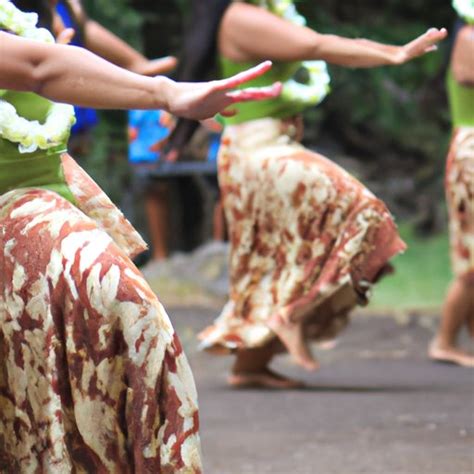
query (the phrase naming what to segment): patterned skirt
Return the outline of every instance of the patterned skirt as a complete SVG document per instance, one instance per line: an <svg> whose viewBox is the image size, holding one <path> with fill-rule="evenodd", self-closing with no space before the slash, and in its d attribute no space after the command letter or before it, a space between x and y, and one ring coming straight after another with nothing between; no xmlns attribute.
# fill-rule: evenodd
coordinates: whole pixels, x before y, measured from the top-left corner
<svg viewBox="0 0 474 474"><path fill-rule="evenodd" d="M449 214L449 222L451 246L451 253L453 272L459 276L474 272L474 127L461 127L454 132L447 160L447 165L445 185Z"/></svg>
<svg viewBox="0 0 474 474"><path fill-rule="evenodd" d="M230 298L218 319L200 335L203 348L216 351L260 347L276 337L266 323L274 314L293 321L304 320L306 338L325 340L334 338L347 322L349 311L358 304L366 302L370 288L391 257L404 250L405 245L399 237L393 220L385 205L353 177L328 159L306 149L295 140L297 132L293 122L271 119L262 119L227 128L223 138L219 161L219 179L231 242L230 273Z"/></svg>
<svg viewBox="0 0 474 474"><path fill-rule="evenodd" d="M38 189L18 189L0 196L0 472L103 473L201 473L197 399L193 378L184 353L164 309L129 258L143 248L144 243L130 224L97 186L70 157L64 156L63 165L66 176L77 202L77 207L50 190Z"/></svg>

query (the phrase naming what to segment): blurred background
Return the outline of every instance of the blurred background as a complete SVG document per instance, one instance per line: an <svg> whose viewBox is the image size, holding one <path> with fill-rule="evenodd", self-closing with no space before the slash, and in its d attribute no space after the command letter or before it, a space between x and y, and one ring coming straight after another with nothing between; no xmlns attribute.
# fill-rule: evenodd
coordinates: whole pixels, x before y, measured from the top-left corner
<svg viewBox="0 0 474 474"><path fill-rule="evenodd" d="M450 44L449 40L441 45L438 52L398 68L380 68L369 70L352 70L330 66L333 93L319 106L306 112L305 144L343 165L385 201L394 214L410 249L395 261L396 274L384 280L377 288L370 308L376 311L380 309L434 311L441 304L450 276L446 219L443 185L445 159L450 133L449 115L444 84ZM316 2L302 1L295 3L315 30L353 37L361 36L385 42L400 44L421 33L431 26L453 28L456 16L449 2L438 0L386 0L382 3L374 0L354 0L350 2L320 1ZM187 0L83 0L88 14L151 58L179 53L187 9ZM140 205L134 205L131 189L131 175L127 159L126 114L121 112L101 112L100 124L94 131L94 139L83 164L117 204L121 206L139 228L146 234ZM174 226L172 251L193 251L210 236L209 206L199 184L189 180L180 195L173 203ZM160 289L159 277L180 273L176 265L169 270L163 269L149 275ZM225 276L219 268L203 269L210 279L222 276L217 293L225 286ZM212 251L212 255L219 254L214 267L226 262L219 251ZM204 253L200 258L210 261L209 251ZM184 221L177 219L183 213L188 214Z"/></svg>

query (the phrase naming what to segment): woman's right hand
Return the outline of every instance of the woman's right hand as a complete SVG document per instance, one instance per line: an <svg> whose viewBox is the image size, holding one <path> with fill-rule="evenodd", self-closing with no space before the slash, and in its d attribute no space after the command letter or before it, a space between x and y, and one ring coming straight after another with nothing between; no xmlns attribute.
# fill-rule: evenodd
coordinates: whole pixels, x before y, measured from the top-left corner
<svg viewBox="0 0 474 474"><path fill-rule="evenodd" d="M236 112L232 109L228 109L231 105L239 102L270 99L281 95L282 83L276 83L271 86L259 88L233 89L262 75L270 69L272 65L270 61L266 61L255 67L226 79L199 83L179 83L163 77L159 78L161 82L160 87L164 90L167 109L173 115L195 120L201 120L209 118L219 113L225 116L233 116Z"/></svg>

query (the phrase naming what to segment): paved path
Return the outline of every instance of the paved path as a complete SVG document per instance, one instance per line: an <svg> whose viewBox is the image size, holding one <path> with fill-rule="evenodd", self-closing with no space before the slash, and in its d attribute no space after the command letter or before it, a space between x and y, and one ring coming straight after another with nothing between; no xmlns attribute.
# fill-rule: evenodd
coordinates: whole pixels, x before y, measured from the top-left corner
<svg viewBox="0 0 474 474"><path fill-rule="evenodd" d="M390 318L359 316L345 332L338 347L331 351L316 351L323 367L317 374L306 374L293 365L287 357L280 357L274 367L293 376L303 378L309 385L306 390L281 392L250 390L232 390L226 387L225 374L230 362L230 357L215 357L195 351L194 334L212 320L214 310L167 308L184 343L195 374L200 398L203 451L206 474L396 474L474 474L474 370L430 363L425 357L425 349L432 333L435 322L434 318L412 318L401 324Z"/></svg>

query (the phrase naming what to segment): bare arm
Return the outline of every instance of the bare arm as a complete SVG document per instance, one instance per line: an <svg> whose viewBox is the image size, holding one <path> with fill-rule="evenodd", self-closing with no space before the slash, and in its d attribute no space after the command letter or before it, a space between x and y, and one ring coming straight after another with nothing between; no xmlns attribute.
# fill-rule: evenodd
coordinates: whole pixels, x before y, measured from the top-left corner
<svg viewBox="0 0 474 474"><path fill-rule="evenodd" d="M393 46L362 39L351 39L333 35L320 34L308 28L292 24L261 8L236 1L228 8L222 22L219 34L219 47L222 54L230 59L241 62L260 60L266 58L276 61L291 61L321 59L334 64L350 67L370 67L401 64L435 49L437 43L446 37L446 30L432 29L404 46Z"/></svg>
<svg viewBox="0 0 474 474"><path fill-rule="evenodd" d="M164 73L175 68L177 63L176 58L170 57L154 60L149 60L143 55L111 32L95 21L88 19L85 23L84 31L85 47L99 56L121 67L137 73L152 76Z"/></svg>
<svg viewBox="0 0 474 474"><path fill-rule="evenodd" d="M164 78L153 79L137 75L115 66L108 62L81 48L71 46L46 44L21 38L5 33L0 33L0 54L2 58L0 65L0 87L15 90L31 90L55 101L72 103L82 106L101 108L115 108L124 109L133 107L142 108L159 108L165 104L166 98L164 92Z"/></svg>
<svg viewBox="0 0 474 474"><path fill-rule="evenodd" d="M232 91L235 87L261 75L272 66L269 62L233 77L225 80L200 83L177 83L164 77L149 78L127 71L108 62L83 49L70 46L46 44L0 32L0 88L24 91L33 91L55 101L96 108L134 109L163 109L179 116L198 120L210 117L237 102L275 97L281 92L281 85L277 84L269 88Z"/></svg>

